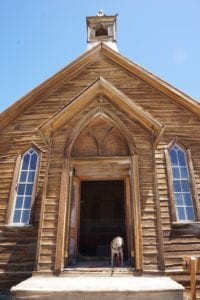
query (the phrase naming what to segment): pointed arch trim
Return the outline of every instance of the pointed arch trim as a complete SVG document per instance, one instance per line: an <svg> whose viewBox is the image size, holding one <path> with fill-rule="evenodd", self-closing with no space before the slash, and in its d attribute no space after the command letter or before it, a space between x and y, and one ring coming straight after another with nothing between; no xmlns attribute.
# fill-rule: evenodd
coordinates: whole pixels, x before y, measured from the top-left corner
<svg viewBox="0 0 200 300"><path fill-rule="evenodd" d="M6 224L14 226L22 226L29 225L31 221L32 217L32 209L34 201L36 189L37 178L39 169L40 159L40 152L38 148L34 143L30 143L16 158L15 166L14 171L11 187L6 217Z"/></svg>
<svg viewBox="0 0 200 300"><path fill-rule="evenodd" d="M136 121L149 133L156 137L159 135L164 126L149 113L120 91L108 81L101 77L100 77L88 87L85 89L70 102L62 111L58 113L46 123L42 125L39 129L43 136L48 136L52 133L57 131L70 121L74 116L90 104L94 98L104 95L107 97L109 102L118 109L124 114L132 121Z"/></svg>
<svg viewBox="0 0 200 300"><path fill-rule="evenodd" d="M81 120L79 121L74 129L71 134L65 146L64 155L65 157L69 157L71 156L71 152L76 141L82 130L94 120L99 117L102 117L108 120L114 125L114 127L118 129L123 136L127 143L129 148L130 154L137 154L137 150L135 142L133 138L130 134L127 128L121 120L114 114L110 111L106 109L101 109L101 112L97 109L93 109Z"/></svg>
<svg viewBox="0 0 200 300"><path fill-rule="evenodd" d="M177 145L185 151L189 150L188 149L187 145L180 139L177 137L173 139L167 146L167 150L169 151L175 144Z"/></svg>
<svg viewBox="0 0 200 300"><path fill-rule="evenodd" d="M167 147L165 151L166 162L167 166L168 182L170 201L171 214L171 218L172 224L183 223L192 223L200 220L200 214L198 202L198 194L197 194L195 178L192 160L192 156L189 148L179 139L175 138Z"/></svg>

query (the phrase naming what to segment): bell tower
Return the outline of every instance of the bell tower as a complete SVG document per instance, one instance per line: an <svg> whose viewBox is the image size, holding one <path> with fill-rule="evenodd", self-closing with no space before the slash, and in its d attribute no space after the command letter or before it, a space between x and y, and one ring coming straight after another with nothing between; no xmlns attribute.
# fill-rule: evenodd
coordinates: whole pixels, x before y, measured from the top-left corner
<svg viewBox="0 0 200 300"><path fill-rule="evenodd" d="M100 10L96 16L87 17L86 19L87 25L87 50L88 50L95 46L99 43L104 43L108 46L112 48L114 50L118 52L118 50L116 42L116 21L117 15L112 16L108 16L102 11L104 10Z"/></svg>

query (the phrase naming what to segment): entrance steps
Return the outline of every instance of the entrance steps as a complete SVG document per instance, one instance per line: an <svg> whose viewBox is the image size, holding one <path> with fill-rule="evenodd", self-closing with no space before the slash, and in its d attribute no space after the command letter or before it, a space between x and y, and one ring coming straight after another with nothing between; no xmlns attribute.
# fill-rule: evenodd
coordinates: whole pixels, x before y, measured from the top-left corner
<svg viewBox="0 0 200 300"><path fill-rule="evenodd" d="M34 276L11 288L12 299L19 300L75 300L111 300L115 299L124 300L183 300L183 294L184 288L179 284L170 278L163 276L143 276L125 275L125 271L115 269L115 276L103 275L102 273L99 275L87 272L80 273L80 269L68 274L65 272L61 275L57 276L49 275L42 275ZM104 270L103 272L108 272L108 270Z"/></svg>
<svg viewBox="0 0 200 300"><path fill-rule="evenodd" d="M112 268L108 267L102 268L103 267L84 268L80 267L82 268L68 268L64 270L64 272L59 276L75 276L77 277L82 276L89 277L93 276L102 277L120 277L127 276L125 277L131 276L135 276L135 272L134 269L129 267L125 268L126 267L120 268Z"/></svg>

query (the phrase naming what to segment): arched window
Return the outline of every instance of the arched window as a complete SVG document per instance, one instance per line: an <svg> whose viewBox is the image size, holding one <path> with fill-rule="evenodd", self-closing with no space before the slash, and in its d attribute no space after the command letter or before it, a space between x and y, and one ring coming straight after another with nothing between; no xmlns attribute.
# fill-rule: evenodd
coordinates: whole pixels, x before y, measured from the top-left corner
<svg viewBox="0 0 200 300"><path fill-rule="evenodd" d="M14 224L29 224L32 202L33 195L34 193L36 174L38 162L39 154L32 148L25 152L22 157L20 169L17 183L16 192L16 196L14 204L14 209L13 213L12 222Z"/></svg>
<svg viewBox="0 0 200 300"><path fill-rule="evenodd" d="M174 144L169 151L170 160L171 164L172 178L173 184L172 186L175 204L176 218L179 222L195 221L196 217L194 211L192 195L191 190L190 177L187 160L186 153L178 144Z"/></svg>

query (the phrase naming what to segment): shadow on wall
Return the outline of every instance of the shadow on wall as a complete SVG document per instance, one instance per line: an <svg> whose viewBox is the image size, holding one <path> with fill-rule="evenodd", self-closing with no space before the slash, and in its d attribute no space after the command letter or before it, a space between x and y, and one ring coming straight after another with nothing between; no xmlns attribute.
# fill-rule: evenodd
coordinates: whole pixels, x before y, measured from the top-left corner
<svg viewBox="0 0 200 300"><path fill-rule="evenodd" d="M31 276L33 270L34 270L36 250L36 229L33 227L22 228L18 227L4 227L1 233L0 260L1 265L0 284L0 300L6 297L2 294L10 290L11 286L15 285L20 282Z"/></svg>

